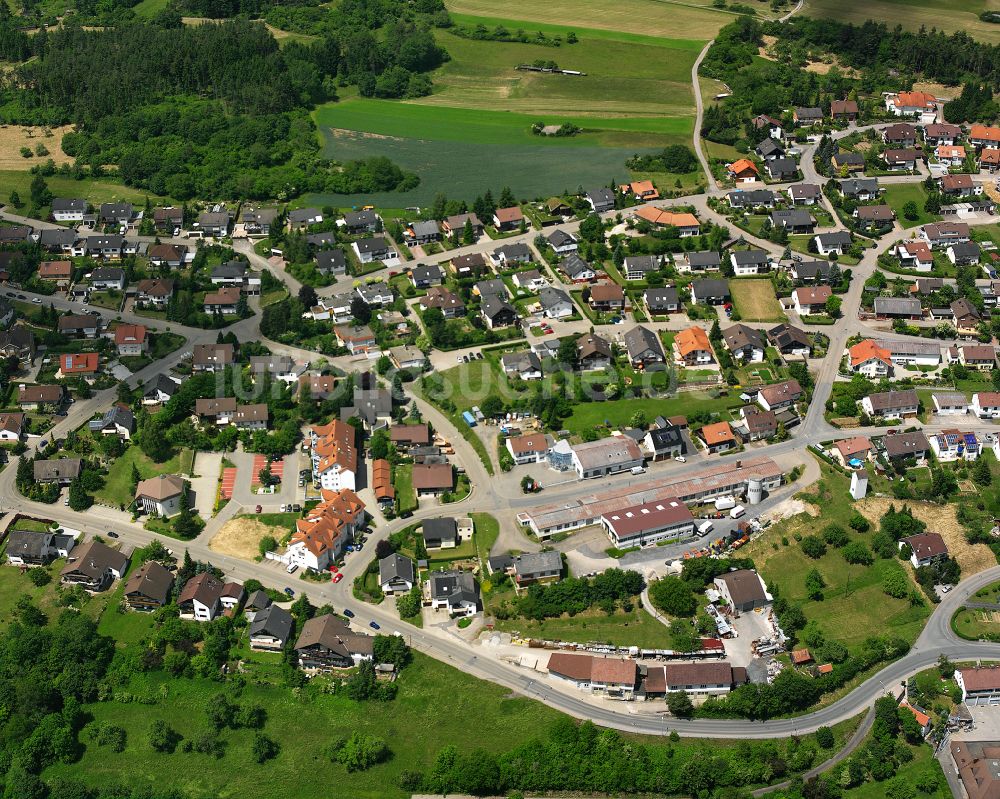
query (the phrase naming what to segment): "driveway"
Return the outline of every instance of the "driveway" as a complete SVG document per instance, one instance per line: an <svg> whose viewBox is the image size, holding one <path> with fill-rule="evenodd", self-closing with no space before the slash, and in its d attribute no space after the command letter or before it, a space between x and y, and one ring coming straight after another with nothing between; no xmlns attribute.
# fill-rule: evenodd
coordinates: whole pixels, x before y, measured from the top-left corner
<svg viewBox="0 0 1000 799"><path fill-rule="evenodd" d="M197 452L194 464L194 475L190 480L193 497L193 505L205 520L211 519L223 457L222 453L208 452Z"/></svg>

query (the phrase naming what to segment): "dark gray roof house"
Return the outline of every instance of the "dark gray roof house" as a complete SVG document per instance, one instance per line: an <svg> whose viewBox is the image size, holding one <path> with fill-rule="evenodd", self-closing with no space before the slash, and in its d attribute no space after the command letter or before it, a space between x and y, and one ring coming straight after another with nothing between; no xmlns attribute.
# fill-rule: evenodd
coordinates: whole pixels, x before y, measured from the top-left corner
<svg viewBox="0 0 1000 799"><path fill-rule="evenodd" d="M691 269L710 270L716 270L720 268L721 264L721 257L719 253L715 251L701 251L697 252L691 252L686 255L687 264Z"/></svg>
<svg viewBox="0 0 1000 799"><path fill-rule="evenodd" d="M429 548L439 548L443 546L454 546L458 543L457 524L454 518L425 519L422 525L422 534L425 544Z"/></svg>
<svg viewBox="0 0 1000 799"><path fill-rule="evenodd" d="M679 309L679 301L677 289L672 286L660 288L649 288L644 291L644 300L650 313L670 313Z"/></svg>
<svg viewBox="0 0 1000 799"><path fill-rule="evenodd" d="M283 647L289 639L294 628L294 622L290 613L276 604L271 604L255 613L254 618L249 624L248 635L252 645L257 638L273 639L277 648Z"/></svg>
<svg viewBox="0 0 1000 799"><path fill-rule="evenodd" d="M585 197L595 212L599 213L607 211L613 210L615 206L615 196L611 189L604 187L600 187L586 192Z"/></svg>
<svg viewBox="0 0 1000 799"><path fill-rule="evenodd" d="M346 270L346 258L344 252L339 249L335 248L333 249L326 249L318 251L316 255L317 269L321 274L343 274Z"/></svg>

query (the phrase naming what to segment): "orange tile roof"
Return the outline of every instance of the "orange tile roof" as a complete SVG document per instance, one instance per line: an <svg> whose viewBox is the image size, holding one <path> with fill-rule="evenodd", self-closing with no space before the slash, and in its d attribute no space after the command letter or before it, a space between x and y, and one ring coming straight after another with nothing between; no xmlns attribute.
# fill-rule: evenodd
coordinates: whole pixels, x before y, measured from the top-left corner
<svg viewBox="0 0 1000 799"><path fill-rule="evenodd" d="M115 330L115 343L118 345L133 343L143 343L146 338L147 331L145 326L141 325L128 324L124 324L118 326Z"/></svg>
<svg viewBox="0 0 1000 799"><path fill-rule="evenodd" d="M89 352L85 353L64 354L59 356L59 370L63 375L78 374L87 374L97 372L99 361L99 353Z"/></svg>
<svg viewBox="0 0 1000 799"><path fill-rule="evenodd" d="M872 359L877 359L882 361L887 364L891 364L890 355L889 351L880 347L872 340L866 339L849 348L849 354L852 368Z"/></svg>
<svg viewBox="0 0 1000 799"><path fill-rule="evenodd" d="M365 505L352 490L344 489L338 492L323 490L321 494L321 503L308 512L308 517L296 521L296 529L290 540L290 544L302 543L310 552L318 557L326 551L335 549L339 538L343 535L348 524L353 524L364 510Z"/></svg>
<svg viewBox="0 0 1000 799"><path fill-rule="evenodd" d="M391 467L387 459L377 459L372 462L372 487L377 499L381 499L385 498L392 499L395 495L395 491L391 479Z"/></svg>
<svg viewBox="0 0 1000 799"><path fill-rule="evenodd" d="M729 165L728 169L731 174L738 175L749 170L755 174L759 175L759 171L754 163L748 159L740 159Z"/></svg>
<svg viewBox="0 0 1000 799"><path fill-rule="evenodd" d="M641 181L635 181L620 187L623 193L630 192L635 195L646 198L655 199L659 199L659 194L651 180L643 180Z"/></svg>
<svg viewBox="0 0 1000 799"><path fill-rule="evenodd" d="M728 422L724 421L703 426L701 431L702 437L709 446L729 441L735 441L735 436Z"/></svg>
<svg viewBox="0 0 1000 799"><path fill-rule="evenodd" d="M355 445L356 435L355 427L336 419L324 426L314 426L312 432L315 437L312 450L320 456L318 470L321 474L336 465L343 470L355 472L357 468L358 457Z"/></svg>
<svg viewBox="0 0 1000 799"><path fill-rule="evenodd" d="M952 158L956 157L964 159L966 155L964 146L956 145L938 145L935 151L936 156L939 158Z"/></svg>
<svg viewBox="0 0 1000 799"><path fill-rule="evenodd" d="M925 108L929 109L935 107L936 101L934 96L925 92L919 91L911 91L909 92L899 92L895 104L897 108Z"/></svg>
<svg viewBox="0 0 1000 799"><path fill-rule="evenodd" d="M791 660L793 664L800 665L811 662L813 659L811 654L808 649L801 649L797 650L793 650L791 654Z"/></svg>
<svg viewBox="0 0 1000 799"><path fill-rule="evenodd" d="M696 326L692 326L680 332L675 336L674 343L680 355L684 357L693 352L701 350L711 352L712 348L708 336L703 328Z"/></svg>
<svg viewBox="0 0 1000 799"><path fill-rule="evenodd" d="M920 260L931 261L933 258L930 247L926 242L921 242L912 241L904 243L904 248L909 255Z"/></svg>
<svg viewBox="0 0 1000 799"><path fill-rule="evenodd" d="M38 271L39 279L70 277L72 272L72 263L66 259L59 261L43 261L39 264Z"/></svg>
<svg viewBox="0 0 1000 799"><path fill-rule="evenodd" d="M996 142L1000 142L1000 128L978 124L972 124L969 135L970 139L984 140Z"/></svg>
<svg viewBox="0 0 1000 799"><path fill-rule="evenodd" d="M930 724L931 720L929 715L919 710L908 703L908 702L904 701L900 703L900 708L904 708L910 711L914 716L922 728Z"/></svg>
<svg viewBox="0 0 1000 799"><path fill-rule="evenodd" d="M1000 165L1000 149L996 148L984 148L980 155L980 163Z"/></svg>
<svg viewBox="0 0 1000 799"><path fill-rule="evenodd" d="M694 215L686 212L678 213L646 205L635 210L634 215L656 225L670 225L678 227L699 227L700 223Z"/></svg>
<svg viewBox="0 0 1000 799"><path fill-rule="evenodd" d="M871 450L871 441L867 438L862 436L858 436L847 439L843 439L835 442L834 446L838 449L845 460L848 460L860 454L865 453Z"/></svg>

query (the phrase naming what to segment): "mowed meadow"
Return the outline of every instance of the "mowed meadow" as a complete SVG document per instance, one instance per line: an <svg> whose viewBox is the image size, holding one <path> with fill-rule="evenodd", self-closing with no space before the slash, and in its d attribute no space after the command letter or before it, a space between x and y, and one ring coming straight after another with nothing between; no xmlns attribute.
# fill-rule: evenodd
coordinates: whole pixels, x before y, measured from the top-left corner
<svg viewBox="0 0 1000 799"><path fill-rule="evenodd" d="M572 12L567 5L560 19L574 19L579 25L556 24L560 17L546 13L547 20L521 19L520 12L532 10L521 4L503 7L504 17L469 15L461 2L451 9L456 27L470 30L481 24L491 31L498 26L562 39L561 46L468 39L446 29L434 31L439 44L449 52L450 60L433 73L434 91L430 96L402 102L353 97L318 108L314 118L324 140L324 155L339 161L381 154L421 176L421 185L411 192L361 196L352 199L392 207L428 204L438 192L468 198L509 184L520 197L533 198L629 178L624 161L635 153L651 152L673 143L691 143L695 113L691 76L692 67L706 40L731 16L644 0L631 0L656 18L667 17L678 8L713 19L714 25L674 26L674 38L662 37L657 26L635 26L620 13L606 19L623 21L624 31L605 28L600 6L585 3ZM531 134L534 123L576 125L582 132L572 137L544 137ZM516 65L551 60L562 69L580 71L586 75L563 75L515 70ZM311 202L332 202L333 197L315 196ZM579 39L575 44L565 43L570 32Z"/></svg>

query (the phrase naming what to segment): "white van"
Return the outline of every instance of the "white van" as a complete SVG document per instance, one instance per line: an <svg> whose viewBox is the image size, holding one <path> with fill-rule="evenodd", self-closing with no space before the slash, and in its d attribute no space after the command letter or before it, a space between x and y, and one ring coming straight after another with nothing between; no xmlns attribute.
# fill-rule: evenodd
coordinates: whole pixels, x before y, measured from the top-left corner
<svg viewBox="0 0 1000 799"><path fill-rule="evenodd" d="M636 475L642 474L646 472L645 466L636 466L631 468L631 474Z"/></svg>
<svg viewBox="0 0 1000 799"><path fill-rule="evenodd" d="M290 564L286 569L286 573L290 574L294 573L297 569L298 568L297 564Z"/></svg>

